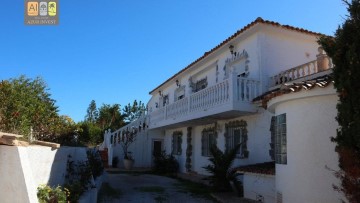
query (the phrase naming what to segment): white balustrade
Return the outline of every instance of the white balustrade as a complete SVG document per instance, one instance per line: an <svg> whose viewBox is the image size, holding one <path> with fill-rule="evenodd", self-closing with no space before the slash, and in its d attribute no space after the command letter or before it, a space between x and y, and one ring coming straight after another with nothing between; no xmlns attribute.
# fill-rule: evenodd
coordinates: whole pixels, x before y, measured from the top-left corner
<svg viewBox="0 0 360 203"><path fill-rule="evenodd" d="M190 111L195 111L200 110L224 103L229 101L229 79L226 80L220 83L205 89L199 91L190 95Z"/></svg>
<svg viewBox="0 0 360 203"><path fill-rule="evenodd" d="M188 113L188 97L183 98L167 106L166 107L166 118L175 118L181 116L182 116Z"/></svg>
<svg viewBox="0 0 360 203"><path fill-rule="evenodd" d="M256 80L244 78L237 78L237 82L236 83L237 87L236 89L237 91L235 97L238 100L236 101L245 102L250 102L256 97L260 95L260 91L259 86L260 86L260 82Z"/></svg>
<svg viewBox="0 0 360 203"><path fill-rule="evenodd" d="M331 59L327 56L323 54L320 56L318 56L318 59L304 64L287 70L283 71L278 74L271 77L270 78L270 87L276 86L281 84L308 76L326 70L331 69L333 66Z"/></svg>
<svg viewBox="0 0 360 203"><path fill-rule="evenodd" d="M260 94L260 82L257 80L244 78L240 78L235 76L215 85L204 89L192 94L169 105L164 108L160 108L149 114L150 120L150 126L156 123L167 120L172 120L192 114L196 114L197 111L201 111L213 108L217 106L231 102L246 102L250 103L252 100L254 98ZM231 94L235 94L232 98Z"/></svg>
<svg viewBox="0 0 360 203"><path fill-rule="evenodd" d="M165 108L163 107L164 108L160 108L151 113L150 120L150 124L155 123L161 121L165 119Z"/></svg>

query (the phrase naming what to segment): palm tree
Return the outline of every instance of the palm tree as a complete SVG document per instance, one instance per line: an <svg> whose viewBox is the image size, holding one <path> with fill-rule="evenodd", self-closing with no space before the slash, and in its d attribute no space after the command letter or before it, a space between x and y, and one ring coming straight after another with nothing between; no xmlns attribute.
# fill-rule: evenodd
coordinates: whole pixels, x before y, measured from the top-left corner
<svg viewBox="0 0 360 203"><path fill-rule="evenodd" d="M236 145L233 149L225 151L225 153L218 149L216 145L213 145L210 149L210 153L212 157L208 160L212 163L202 168L206 169L206 170L213 175L211 175L205 179L210 181L210 183L215 191L229 191L231 188L230 181L237 182L236 176L237 177L238 175L229 167L231 167L233 163L237 153L240 149L241 143L237 145Z"/></svg>

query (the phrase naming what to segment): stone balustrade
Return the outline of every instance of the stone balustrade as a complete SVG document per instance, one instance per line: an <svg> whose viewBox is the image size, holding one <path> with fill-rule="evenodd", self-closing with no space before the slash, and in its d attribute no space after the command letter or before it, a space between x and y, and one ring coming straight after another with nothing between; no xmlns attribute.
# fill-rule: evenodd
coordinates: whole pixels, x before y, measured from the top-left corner
<svg viewBox="0 0 360 203"><path fill-rule="evenodd" d="M188 104L189 99L187 97L182 99L181 99L167 106L166 107L166 118L175 118L175 117L184 115L188 113Z"/></svg>
<svg viewBox="0 0 360 203"><path fill-rule="evenodd" d="M253 98L260 95L260 82L257 80L240 77L237 77L235 73L231 78L225 80L217 84L204 89L190 95L191 96L186 97L164 107L160 108L149 114L150 129L153 124L165 121L175 120L175 119L188 116L192 117L198 113L196 112L204 112L204 110L208 110L219 107L225 104L236 103L251 103Z"/></svg>
<svg viewBox="0 0 360 203"><path fill-rule="evenodd" d="M260 81L252 79L242 78L237 78L237 84L236 82L237 88L236 87L237 92L236 97L237 95L237 101L244 102L250 102L256 97L260 95L260 91L259 87L260 85Z"/></svg>
<svg viewBox="0 0 360 203"><path fill-rule="evenodd" d="M278 74L271 77L270 78L270 82L269 86L272 87L279 85L284 84L287 82L292 81L324 71L325 71L332 68L333 66L331 59L325 53L324 51L320 46L318 50L319 52L318 56L317 54L317 59L293 68L287 69L289 70L282 71Z"/></svg>
<svg viewBox="0 0 360 203"><path fill-rule="evenodd" d="M199 110L203 110L205 108L209 108L213 106L221 104L227 102L229 99L229 80L225 80L225 81L210 87L197 92L190 95L190 103L189 110L192 112Z"/></svg>

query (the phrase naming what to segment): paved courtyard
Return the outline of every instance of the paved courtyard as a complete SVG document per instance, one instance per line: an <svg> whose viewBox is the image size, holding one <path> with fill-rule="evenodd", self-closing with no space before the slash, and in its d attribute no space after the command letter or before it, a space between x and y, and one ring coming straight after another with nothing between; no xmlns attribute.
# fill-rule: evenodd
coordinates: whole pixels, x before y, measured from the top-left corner
<svg viewBox="0 0 360 203"><path fill-rule="evenodd" d="M128 202L145 203L160 202L183 203L211 203L215 201L201 193L202 192L191 193L190 190L195 191L203 189L201 188L188 188L195 186L190 186L183 182L175 179L148 174L108 174L104 181L103 189L100 195L100 202L104 202L108 203L113 202Z"/></svg>

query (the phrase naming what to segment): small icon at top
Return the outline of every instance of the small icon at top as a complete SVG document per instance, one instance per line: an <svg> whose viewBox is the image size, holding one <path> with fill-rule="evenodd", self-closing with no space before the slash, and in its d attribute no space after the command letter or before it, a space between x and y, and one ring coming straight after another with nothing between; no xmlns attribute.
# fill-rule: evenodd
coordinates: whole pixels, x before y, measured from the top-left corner
<svg viewBox="0 0 360 203"><path fill-rule="evenodd" d="M56 2L49 2L48 5L48 12L49 16L56 16L57 9L56 8Z"/></svg>
<svg viewBox="0 0 360 203"><path fill-rule="evenodd" d="M40 16L47 16L47 10L48 10L47 6L47 2L40 2L40 9L39 7L40 12Z"/></svg>
<svg viewBox="0 0 360 203"><path fill-rule="evenodd" d="M30 16L38 16L38 2L28 2L27 7L27 15Z"/></svg>

